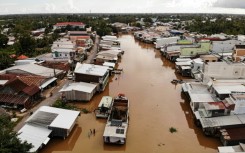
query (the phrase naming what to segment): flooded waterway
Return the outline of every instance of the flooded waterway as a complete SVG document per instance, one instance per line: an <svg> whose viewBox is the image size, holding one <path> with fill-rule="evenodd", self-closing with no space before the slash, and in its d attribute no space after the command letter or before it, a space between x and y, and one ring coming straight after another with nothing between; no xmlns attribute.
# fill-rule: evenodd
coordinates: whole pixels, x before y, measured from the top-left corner
<svg viewBox="0 0 245 153"><path fill-rule="evenodd" d="M157 49L156 51L152 45L146 44L139 42L131 35L123 35L120 37L122 49L126 51L117 67L124 69L122 74L111 77L110 82L105 91L95 96L90 102L77 104L80 108L86 108L90 110L94 110L100 101L101 97L105 95L115 96L119 93L124 93L130 99L129 115L130 117L126 145L108 145L103 143L102 137L106 121L102 119L96 119L94 113L83 114L79 117L76 125L69 137L65 140L57 138L51 140L40 152L45 153L106 153L122 152L131 153L213 153L217 153L217 146L221 145L219 140L204 136L201 129L197 128L193 122L193 117L188 103L181 94L181 85L174 85L170 83L172 79L181 78L174 73L174 64L163 58ZM96 134L88 137L89 130L95 128ZM177 133L169 133L169 127L173 127L177 129Z"/></svg>

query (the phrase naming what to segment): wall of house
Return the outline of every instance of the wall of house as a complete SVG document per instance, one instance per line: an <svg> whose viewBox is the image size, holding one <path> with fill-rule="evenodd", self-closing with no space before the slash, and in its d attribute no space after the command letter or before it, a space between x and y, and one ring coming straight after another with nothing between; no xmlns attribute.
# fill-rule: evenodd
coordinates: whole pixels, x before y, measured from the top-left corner
<svg viewBox="0 0 245 153"><path fill-rule="evenodd" d="M241 61L241 60L245 55L245 49L237 49L233 52L232 57L235 62L237 62Z"/></svg>
<svg viewBox="0 0 245 153"><path fill-rule="evenodd" d="M240 63L234 64L228 64L225 62L210 62L212 63L205 64L204 67L204 77L210 78L208 77L213 77L217 79L232 79L245 78L245 65Z"/></svg>
<svg viewBox="0 0 245 153"><path fill-rule="evenodd" d="M62 52L56 51L52 51L52 56L55 60L55 58L70 59L71 55L70 57L70 52Z"/></svg>
<svg viewBox="0 0 245 153"><path fill-rule="evenodd" d="M236 102L234 110L234 113L237 114L245 114L245 99L237 101Z"/></svg>
<svg viewBox="0 0 245 153"><path fill-rule="evenodd" d="M91 93L88 93L80 91L75 91L77 90L62 92L62 93L65 97L67 100L76 101L90 101L94 94L95 94L96 90L95 88Z"/></svg>
<svg viewBox="0 0 245 153"><path fill-rule="evenodd" d="M75 73L75 81L78 82L85 82L89 83L92 82L99 83L99 79L100 77L99 76L89 75L85 74Z"/></svg>

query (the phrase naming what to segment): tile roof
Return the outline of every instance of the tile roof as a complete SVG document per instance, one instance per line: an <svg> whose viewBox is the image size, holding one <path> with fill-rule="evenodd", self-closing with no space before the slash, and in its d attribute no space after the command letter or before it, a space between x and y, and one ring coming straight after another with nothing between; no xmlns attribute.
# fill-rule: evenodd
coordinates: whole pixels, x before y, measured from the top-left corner
<svg viewBox="0 0 245 153"><path fill-rule="evenodd" d="M28 86L28 85L23 82L17 78L15 78L13 79L8 81L5 85L5 86L9 87L17 93L21 91Z"/></svg>
<svg viewBox="0 0 245 153"><path fill-rule="evenodd" d="M10 80L15 78L17 76L13 74L1 74L0 76L0 80Z"/></svg>
<svg viewBox="0 0 245 153"><path fill-rule="evenodd" d="M30 96L32 96L38 92L40 91L39 87L38 87L34 85L30 85L32 86L28 86L22 90L23 92Z"/></svg>
<svg viewBox="0 0 245 153"><path fill-rule="evenodd" d="M38 86L40 86L44 81L45 83L46 78L41 76L28 76L22 75L24 76L19 76L19 79L23 82L29 86L33 85Z"/></svg>
<svg viewBox="0 0 245 153"><path fill-rule="evenodd" d="M29 98L28 96L19 95L7 94L0 94L0 102L2 102L12 104L25 104L25 102L27 102Z"/></svg>
<svg viewBox="0 0 245 153"><path fill-rule="evenodd" d="M24 55L20 55L20 56L16 58L19 60L23 60L28 58L30 58Z"/></svg>

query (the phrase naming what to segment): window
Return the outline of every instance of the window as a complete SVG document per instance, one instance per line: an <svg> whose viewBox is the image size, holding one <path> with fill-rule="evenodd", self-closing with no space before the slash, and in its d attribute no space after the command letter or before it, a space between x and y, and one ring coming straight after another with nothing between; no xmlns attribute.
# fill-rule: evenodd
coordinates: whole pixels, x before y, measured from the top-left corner
<svg viewBox="0 0 245 153"><path fill-rule="evenodd" d="M119 134L124 134L124 129L116 129L116 133Z"/></svg>

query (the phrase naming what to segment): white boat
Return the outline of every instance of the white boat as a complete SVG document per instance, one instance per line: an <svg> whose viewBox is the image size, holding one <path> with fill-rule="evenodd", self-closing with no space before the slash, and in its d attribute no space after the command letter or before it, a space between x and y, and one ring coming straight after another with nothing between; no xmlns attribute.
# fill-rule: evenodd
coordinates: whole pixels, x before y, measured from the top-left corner
<svg viewBox="0 0 245 153"><path fill-rule="evenodd" d="M129 101L127 97L126 98L124 94L119 94L118 97L114 98L114 100L111 108L111 112L108 118L105 128L104 132L103 137L105 143L124 144L125 144L126 140L126 136L127 132L129 115Z"/></svg>
<svg viewBox="0 0 245 153"><path fill-rule="evenodd" d="M109 115L109 111L110 111L113 100L113 98L109 96L103 96L99 104L97 109L95 110L95 114L97 118L107 118Z"/></svg>

